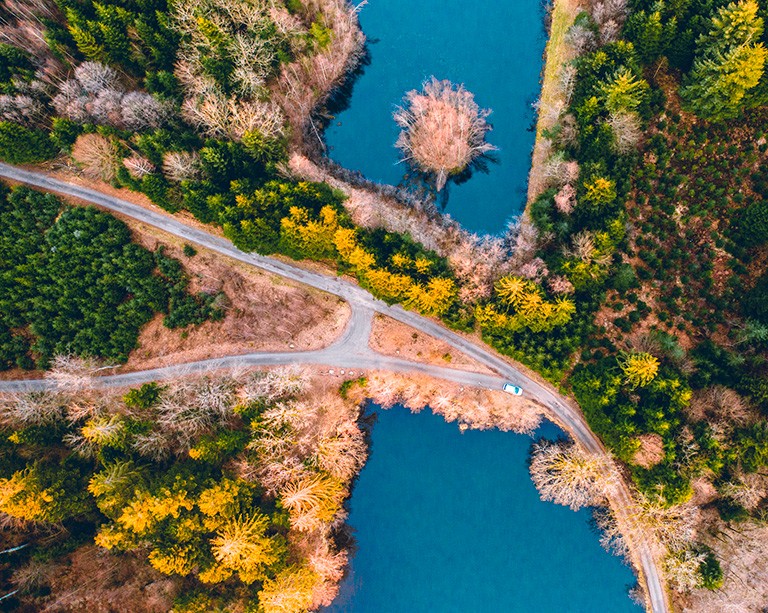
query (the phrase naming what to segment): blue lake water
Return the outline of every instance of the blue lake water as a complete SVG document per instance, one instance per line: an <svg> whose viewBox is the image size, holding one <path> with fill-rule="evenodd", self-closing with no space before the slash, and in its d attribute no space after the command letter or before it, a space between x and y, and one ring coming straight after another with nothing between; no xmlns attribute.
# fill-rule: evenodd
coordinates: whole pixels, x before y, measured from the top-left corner
<svg viewBox="0 0 768 613"><path fill-rule="evenodd" d="M586 511L575 513L566 508L541 502L527 472L530 437L495 431L460 433L457 427L426 410L415 415L400 406L380 413L373 429L371 455L352 493L349 523L354 528L358 549L351 562L351 570L336 601L325 613L578 613L642 613L626 594L635 579L629 568L601 548ZM538 435L555 439L560 431L552 425L542 427Z"/></svg>
<svg viewBox="0 0 768 613"><path fill-rule="evenodd" d="M449 183L446 211L471 231L496 233L505 229L507 221L523 209L534 134L529 129L534 119L531 103L537 98L545 38L541 0L485 0L481 2L462 0L370 0L360 13L361 24L368 39L371 61L354 85L348 109L338 114L325 133L331 158L347 168L360 171L370 180L398 185L408 171L407 165L397 164L400 156L394 145L399 131L392 118L393 111L408 90L419 89L424 81L432 76L464 84L481 107L494 110L489 119L494 126L487 139L498 148L498 163L489 165L488 174L477 173L461 186Z"/></svg>

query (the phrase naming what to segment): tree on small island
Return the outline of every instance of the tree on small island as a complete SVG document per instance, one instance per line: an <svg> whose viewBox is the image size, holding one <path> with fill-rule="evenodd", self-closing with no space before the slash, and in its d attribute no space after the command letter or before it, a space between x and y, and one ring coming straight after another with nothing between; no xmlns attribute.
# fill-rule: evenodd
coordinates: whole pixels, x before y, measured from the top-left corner
<svg viewBox="0 0 768 613"><path fill-rule="evenodd" d="M402 130L395 145L405 154L403 159L424 172L435 173L437 177L436 186L438 191L442 190L450 176L461 173L477 158L497 148L485 141L486 133L492 128L486 120L492 110L480 108L474 100L474 95L461 85L456 85L447 80L438 80L434 77L424 84L421 92L412 89L403 97L404 105L395 111L394 118Z"/></svg>

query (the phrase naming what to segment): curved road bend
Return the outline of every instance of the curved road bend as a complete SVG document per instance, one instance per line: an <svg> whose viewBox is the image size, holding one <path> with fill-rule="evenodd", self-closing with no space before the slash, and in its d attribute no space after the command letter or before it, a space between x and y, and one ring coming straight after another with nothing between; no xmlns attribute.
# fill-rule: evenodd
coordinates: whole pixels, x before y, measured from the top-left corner
<svg viewBox="0 0 768 613"><path fill-rule="evenodd" d="M266 256L240 251L230 241L189 225L170 215L159 213L98 191L50 177L43 173L26 170L0 163L0 177L81 200L129 217L226 256L345 299L353 309L353 316L344 336L359 342L358 347L366 347L370 326L370 316L362 314L376 312L383 314L443 341L500 374L504 379L524 388L527 395L548 409L552 417L589 451L600 454L608 453L601 442L589 428L577 405L558 393L553 387L533 378L487 349L429 319L396 305L388 305L354 284L339 278L312 272ZM353 368L363 368L361 357L373 368L388 368L407 372L417 370L430 374L425 368L462 374L455 377L466 376L466 372L414 363L366 352L365 358L359 350L351 357L343 337L339 343L321 351L286 354L254 354L232 358L234 363L271 364L299 363L301 358L311 363L324 363ZM640 572L640 580L645 584L649 610L658 613L669 612L666 588L658 570L657 561L648 542L641 540L632 542ZM632 522L629 509L632 505L629 491L625 483L612 505L614 511L626 521ZM142 373L131 373L114 377L126 377L125 384L139 383ZM480 386L493 380L493 386L498 384L498 379L472 373ZM451 377L438 374L434 376L455 380Z"/></svg>

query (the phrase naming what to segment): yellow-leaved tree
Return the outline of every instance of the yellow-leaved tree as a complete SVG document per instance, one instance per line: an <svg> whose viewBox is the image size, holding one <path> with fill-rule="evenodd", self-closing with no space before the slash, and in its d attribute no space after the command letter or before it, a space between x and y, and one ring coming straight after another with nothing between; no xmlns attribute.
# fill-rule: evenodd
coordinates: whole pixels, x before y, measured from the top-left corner
<svg viewBox="0 0 768 613"><path fill-rule="evenodd" d="M500 278L494 286L498 302L505 310L499 310L494 304L480 305L476 308L476 318L482 329L512 332L527 328L534 332L545 332L568 323L575 312L575 303L569 298L559 297L553 301L546 299L540 286L530 280L511 275Z"/></svg>
<svg viewBox="0 0 768 613"><path fill-rule="evenodd" d="M249 584L264 578L267 567L277 561L279 557L279 547L273 539L265 534L270 522L269 518L265 515L254 512L249 516L241 516L230 519L219 528L216 535L211 541L213 555L218 563L226 570L236 572L244 583Z"/></svg>
<svg viewBox="0 0 768 613"><path fill-rule="evenodd" d="M409 307L414 308L423 314L431 316L436 316L444 314L451 306L456 299L457 291L456 285L451 279L443 277L437 277L430 280L426 286L414 283L409 290L405 304Z"/></svg>
<svg viewBox="0 0 768 613"><path fill-rule="evenodd" d="M285 246L299 256L315 259L327 259L334 258L336 254L336 247L334 241L336 232L339 228L338 212L332 207L326 205L321 210L317 219L312 219L310 213L307 209L295 206L290 208L289 215L281 220L281 240Z"/></svg>
<svg viewBox="0 0 768 613"><path fill-rule="evenodd" d="M283 505L290 513L291 525L299 531L310 531L332 521L341 508L346 491L341 482L333 477L322 474L309 475L289 482L282 491L280 498Z"/></svg>
<svg viewBox="0 0 768 613"><path fill-rule="evenodd" d="M648 353L624 353L617 358L626 382L633 388L645 386L654 380L658 372L659 366L659 360L654 356Z"/></svg>
<svg viewBox="0 0 768 613"><path fill-rule="evenodd" d="M265 581L262 589L258 595L260 610L264 613L304 613L313 607L313 593L321 578L309 568L302 566L293 566L284 570L273 580Z"/></svg>

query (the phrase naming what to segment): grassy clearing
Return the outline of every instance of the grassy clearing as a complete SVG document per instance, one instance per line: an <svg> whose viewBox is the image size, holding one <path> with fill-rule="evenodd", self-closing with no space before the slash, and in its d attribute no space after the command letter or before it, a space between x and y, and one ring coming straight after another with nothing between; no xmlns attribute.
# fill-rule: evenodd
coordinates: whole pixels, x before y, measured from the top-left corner
<svg viewBox="0 0 768 613"><path fill-rule="evenodd" d="M528 202L532 202L542 191L542 178L541 167L550 154L550 142L542 133L553 127L557 119L557 115L549 111L567 103L561 86L560 77L562 67L574 58L574 53L566 38L567 33L581 9L579 0L553 0L549 39L545 51L545 61L536 131L536 138L529 177Z"/></svg>

